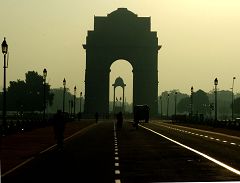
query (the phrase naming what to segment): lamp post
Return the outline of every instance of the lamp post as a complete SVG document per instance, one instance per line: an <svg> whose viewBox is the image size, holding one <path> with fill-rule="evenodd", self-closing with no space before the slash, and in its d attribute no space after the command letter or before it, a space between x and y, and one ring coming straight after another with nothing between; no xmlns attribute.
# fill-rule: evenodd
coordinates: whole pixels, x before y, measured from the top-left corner
<svg viewBox="0 0 240 183"><path fill-rule="evenodd" d="M190 103L191 107L190 105L191 108L190 115L191 120L193 116L193 95L194 89L192 85L191 90L191 105Z"/></svg>
<svg viewBox="0 0 240 183"><path fill-rule="evenodd" d="M232 89L231 87L232 91L232 122L234 119L234 81L236 78L237 77L233 77Z"/></svg>
<svg viewBox="0 0 240 183"><path fill-rule="evenodd" d="M71 100L68 100L68 112L71 117Z"/></svg>
<svg viewBox="0 0 240 183"><path fill-rule="evenodd" d="M2 45L2 52L4 56L4 74L3 89L3 110L2 114L3 118L3 132L6 132L7 128L6 117L6 67L7 69L6 60L6 56L8 53L8 45L6 41L6 38L4 38L4 42L3 40L1 47Z"/></svg>
<svg viewBox="0 0 240 183"><path fill-rule="evenodd" d="M122 101L121 103L122 98L120 96L120 108L122 112Z"/></svg>
<svg viewBox="0 0 240 183"><path fill-rule="evenodd" d="M46 82L47 72L46 68L44 68L43 73L43 88L44 86L43 91L43 109L44 107L43 114L43 120L45 123L45 118L46 104Z"/></svg>
<svg viewBox="0 0 240 183"><path fill-rule="evenodd" d="M65 111L65 100L66 86L66 81L64 77L63 84L64 88L63 93L63 114Z"/></svg>
<svg viewBox="0 0 240 183"><path fill-rule="evenodd" d="M168 114L169 110L169 93L167 96L167 120L168 118L169 112Z"/></svg>
<svg viewBox="0 0 240 183"><path fill-rule="evenodd" d="M81 111L82 103L82 92L80 92L80 115L82 111L82 109Z"/></svg>
<svg viewBox="0 0 240 183"><path fill-rule="evenodd" d="M215 123L217 120L217 90L218 80L216 77L214 81L215 89Z"/></svg>
<svg viewBox="0 0 240 183"><path fill-rule="evenodd" d="M161 110L160 108L161 113L160 117L162 118L163 114L162 113L162 96L160 96L160 104Z"/></svg>
<svg viewBox="0 0 240 183"><path fill-rule="evenodd" d="M75 114L76 100L76 89L77 89L75 85L74 90L74 116L75 118Z"/></svg>
<svg viewBox="0 0 240 183"><path fill-rule="evenodd" d="M71 106L70 111L70 116L74 115L73 114L73 100L70 100L70 108Z"/></svg>
<svg viewBox="0 0 240 183"><path fill-rule="evenodd" d="M177 108L177 92L175 92L175 119L176 121Z"/></svg>

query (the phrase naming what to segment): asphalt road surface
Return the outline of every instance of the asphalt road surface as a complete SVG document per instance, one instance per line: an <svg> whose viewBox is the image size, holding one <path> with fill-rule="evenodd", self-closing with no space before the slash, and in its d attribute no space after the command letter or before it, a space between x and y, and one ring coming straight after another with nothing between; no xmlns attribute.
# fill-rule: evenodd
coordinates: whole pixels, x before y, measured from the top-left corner
<svg viewBox="0 0 240 183"><path fill-rule="evenodd" d="M82 131L77 135L66 141L63 152L55 149L48 151L36 157L28 163L2 178L2 182L22 182L26 183L39 182L88 182L121 183L164 182L189 181L193 182L200 181L231 181L240 180L240 160L239 156L240 148L240 138L178 126L173 125L156 121L141 125L137 130L133 127L131 122L125 121L121 130L115 128L114 121L100 121L98 124L86 130Z"/></svg>

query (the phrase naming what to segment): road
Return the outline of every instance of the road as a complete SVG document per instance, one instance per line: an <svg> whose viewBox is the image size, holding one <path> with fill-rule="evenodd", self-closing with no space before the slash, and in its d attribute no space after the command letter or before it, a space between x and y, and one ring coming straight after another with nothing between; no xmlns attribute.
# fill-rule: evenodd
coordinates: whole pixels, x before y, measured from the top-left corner
<svg viewBox="0 0 240 183"><path fill-rule="evenodd" d="M48 151L36 157L31 161L7 176L3 177L2 182L60 182L102 182L106 183L115 182L129 183L179 181L229 181L240 180L240 176L234 170L240 170L240 160L239 156L240 148L240 138L178 126L157 121L153 121L147 124L144 124L136 130L130 122L125 121L122 130L115 129L114 121L100 121L99 123L86 130L81 131L76 135L65 142L65 146L63 151L58 151L55 149ZM234 169L228 170L229 167L222 167L226 164ZM223 163L219 165L219 161Z"/></svg>

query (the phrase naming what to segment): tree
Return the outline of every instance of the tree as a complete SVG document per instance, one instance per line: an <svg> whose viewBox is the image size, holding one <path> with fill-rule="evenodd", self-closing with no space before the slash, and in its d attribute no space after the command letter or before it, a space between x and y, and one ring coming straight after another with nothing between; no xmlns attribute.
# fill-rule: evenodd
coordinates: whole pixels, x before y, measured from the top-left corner
<svg viewBox="0 0 240 183"><path fill-rule="evenodd" d="M209 110L209 100L207 94L202 90L198 90L198 91L193 93L193 113L199 113L204 114L206 115ZM178 111L182 113L190 112L191 108L190 109L191 100L190 96L181 99L178 104Z"/></svg>
<svg viewBox="0 0 240 183"><path fill-rule="evenodd" d="M30 71L26 73L26 77L25 81L19 80L10 82L10 86L8 87L7 96L7 102L8 110L19 111L19 110L30 111L42 111L44 106L44 100L43 95L44 92L43 77L36 72L34 71ZM46 91L46 103L52 104L54 94L50 93L50 85L46 83L45 93Z"/></svg>
<svg viewBox="0 0 240 183"><path fill-rule="evenodd" d="M198 90L197 92L193 93L193 112L197 113L206 114L209 110L209 99L207 95L207 93L206 93L202 90Z"/></svg>
<svg viewBox="0 0 240 183"><path fill-rule="evenodd" d="M54 94L53 105L47 109L51 113L56 113L57 110L62 110L63 106L63 88L53 88L55 89L51 89L51 94L52 92ZM66 88L65 99L65 111L68 112L69 112L69 101L73 101L74 95L70 93L70 92L69 88ZM76 112L79 112L80 110L80 97L77 97L76 95L76 104L75 108ZM84 108L84 97L82 97L81 106L81 112L83 112Z"/></svg>
<svg viewBox="0 0 240 183"><path fill-rule="evenodd" d="M234 113L238 115L239 117L240 113L240 97L239 97L235 99L234 102Z"/></svg>
<svg viewBox="0 0 240 183"><path fill-rule="evenodd" d="M175 97L177 97L176 100L177 98L177 107L180 100L181 102L181 100L189 95L182 93L177 89L173 89L175 90L167 91L162 92L161 96L160 97L159 95L159 101L158 99L159 103L158 105L159 107L159 113L161 113L161 101L162 99L162 109L163 115L166 115L167 107L168 93L169 95L169 108L168 113L169 111L169 116L174 115L175 109ZM178 112L182 113L181 112L178 107L177 108L177 112ZM175 93L177 93L177 96L176 95ZM160 98L161 97L161 99Z"/></svg>
<svg viewBox="0 0 240 183"><path fill-rule="evenodd" d="M26 88L26 84L25 82L21 80L16 80L18 81L10 81L10 86L8 87L7 96L7 108L8 110L17 111L23 110L24 103L26 103L25 101L27 100L25 88Z"/></svg>
<svg viewBox="0 0 240 183"><path fill-rule="evenodd" d="M182 98L179 102L177 106L178 111L181 113L186 113L190 112L190 97L184 97L186 98Z"/></svg>
<svg viewBox="0 0 240 183"><path fill-rule="evenodd" d="M232 91L224 90L222 90L217 92L217 102L218 118L221 119L230 119L231 117L231 113L232 97ZM208 95L209 97L210 102L214 104L215 102L215 93L213 89Z"/></svg>

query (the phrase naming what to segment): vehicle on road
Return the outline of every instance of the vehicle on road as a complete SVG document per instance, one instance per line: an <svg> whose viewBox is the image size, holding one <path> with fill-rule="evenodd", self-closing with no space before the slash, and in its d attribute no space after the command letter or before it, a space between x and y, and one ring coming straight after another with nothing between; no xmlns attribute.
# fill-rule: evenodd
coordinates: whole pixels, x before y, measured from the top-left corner
<svg viewBox="0 0 240 183"><path fill-rule="evenodd" d="M135 105L134 108L133 113L134 111L134 124L136 127L137 128L139 122L144 121L146 123L150 122L149 121L149 111L150 109L148 105Z"/></svg>

